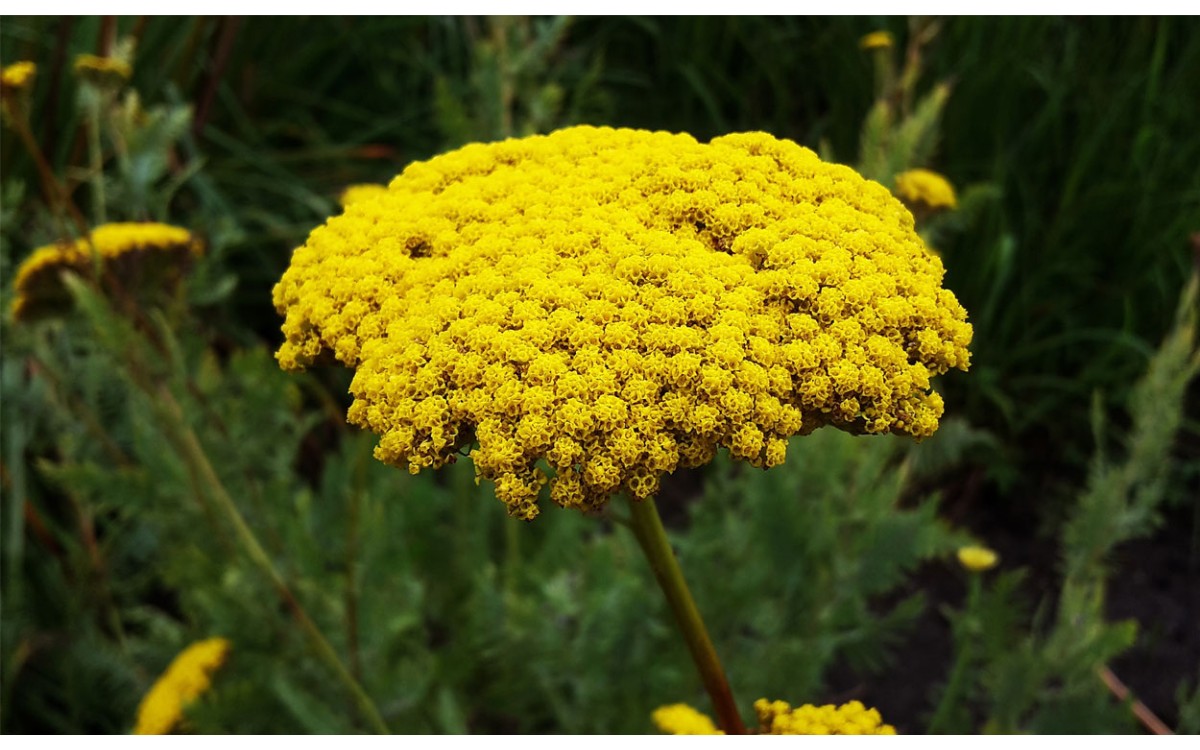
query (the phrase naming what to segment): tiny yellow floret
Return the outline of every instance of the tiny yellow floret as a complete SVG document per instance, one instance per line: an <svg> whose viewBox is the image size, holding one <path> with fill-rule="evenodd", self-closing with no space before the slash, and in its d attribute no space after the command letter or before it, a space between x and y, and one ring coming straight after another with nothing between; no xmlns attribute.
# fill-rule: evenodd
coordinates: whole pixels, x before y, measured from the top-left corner
<svg viewBox="0 0 1200 750"><path fill-rule="evenodd" d="M146 694L139 707L133 734L167 735L178 726L183 719L187 706L211 688L212 675L225 663L230 647L230 642L222 638L211 638L191 645L179 654Z"/></svg>
<svg viewBox="0 0 1200 750"><path fill-rule="evenodd" d="M131 77L132 69L129 63L119 58L113 57L104 57L91 54L81 54L76 56L73 67L76 74L96 80L112 77L125 81Z"/></svg>
<svg viewBox="0 0 1200 750"><path fill-rule="evenodd" d="M864 35L859 42L860 49L882 49L891 48L894 43L894 39L891 33L887 31L877 31Z"/></svg>
<svg viewBox="0 0 1200 750"><path fill-rule="evenodd" d="M20 61L4 67L0 73L0 86L5 94L29 88L36 76L37 68L36 64L30 61Z"/></svg>
<svg viewBox="0 0 1200 750"><path fill-rule="evenodd" d="M983 572L995 567L999 559L997 553L988 548L980 546L968 546L960 548L957 552L957 557L961 565L967 570L974 573Z"/></svg>
<svg viewBox="0 0 1200 750"><path fill-rule="evenodd" d="M327 351L355 371L348 421L379 434L376 458L414 473L443 466L469 449L478 478L488 480L514 517L531 519L543 485L559 506L595 510L621 490L641 500L657 493L663 474L708 463L720 448L759 468L781 464L790 438L827 425L856 433L894 433L923 438L935 432L944 407L929 378L968 365L972 329L955 295L941 286L944 269L915 232L912 214L885 188L794 143L761 132L728 135L704 144L685 134L578 126L539 136L469 146L408 167L374 198L354 202L312 232L273 291L286 339L275 356L285 369L302 370Z"/></svg>
<svg viewBox="0 0 1200 750"><path fill-rule="evenodd" d="M659 731L665 734L680 735L721 735L726 734L716 727L711 718L688 705L680 703L658 708L652 713L652 718Z"/></svg>
<svg viewBox="0 0 1200 750"><path fill-rule="evenodd" d="M181 267L202 253L203 245L192 233L183 228L157 223L110 223L95 228L84 238L40 247L31 252L17 270L14 283L16 294L12 307L12 316L19 321L28 320L47 309L64 303L69 298L59 278L62 271L86 274L98 264L101 270L129 278L132 269L147 270L145 260L151 257L165 261L167 266ZM165 274L160 281L175 274Z"/></svg>
<svg viewBox="0 0 1200 750"><path fill-rule="evenodd" d="M931 209L953 209L957 207L957 199L953 185L942 174L926 169L913 169L896 175L896 192L899 197L911 204L921 204Z"/></svg>

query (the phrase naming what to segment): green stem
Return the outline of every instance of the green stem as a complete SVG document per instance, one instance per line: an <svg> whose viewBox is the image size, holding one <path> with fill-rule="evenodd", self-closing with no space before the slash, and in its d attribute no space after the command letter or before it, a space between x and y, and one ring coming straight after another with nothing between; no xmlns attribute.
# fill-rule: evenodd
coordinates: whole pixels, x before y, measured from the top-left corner
<svg viewBox="0 0 1200 750"><path fill-rule="evenodd" d="M208 459L193 430L185 424L180 406L166 388L159 388L158 401L160 409L170 426L186 460L197 468L201 478L209 486L211 497L230 522L251 560L268 576L321 657L351 692L360 711L376 732L383 734L391 734L371 699L342 662L328 641L296 598L234 503Z"/></svg>
<svg viewBox="0 0 1200 750"><path fill-rule="evenodd" d="M355 564L358 556L360 515L365 481L365 454L361 450L356 454L354 484L349 499L345 562L346 571L345 612L345 623L351 674L361 683L362 677L362 670L359 639L359 625L358 608L359 592L357 568Z"/></svg>
<svg viewBox="0 0 1200 750"><path fill-rule="evenodd" d="M650 564L657 580L667 599L714 707L721 728L728 734L746 734L745 729L726 676L668 539L653 498L640 501L629 499L631 514L630 525Z"/></svg>
<svg viewBox="0 0 1200 750"><path fill-rule="evenodd" d="M934 714L926 729L926 734L942 734L952 730L948 727L954 714L961 711L961 705L966 696L967 684L967 672L974 660L975 640L977 636L973 623L979 615L981 592L980 576L976 573L970 573L968 583L968 598L959 631L956 635L958 652L945 688Z"/></svg>
<svg viewBox="0 0 1200 750"><path fill-rule="evenodd" d="M505 531L505 568L504 583L506 598L506 605L510 605L516 599L521 559L521 537L523 522L506 516L502 519Z"/></svg>
<svg viewBox="0 0 1200 750"><path fill-rule="evenodd" d="M34 160L41 180L44 197L50 206L56 219L61 224L61 214L65 211L73 221L80 236L88 236L89 229L85 219L71 200L67 191L55 176L37 141L33 136L24 112L12 114L10 123L19 136L27 151ZM68 236L65 225L59 227L64 240Z"/></svg>

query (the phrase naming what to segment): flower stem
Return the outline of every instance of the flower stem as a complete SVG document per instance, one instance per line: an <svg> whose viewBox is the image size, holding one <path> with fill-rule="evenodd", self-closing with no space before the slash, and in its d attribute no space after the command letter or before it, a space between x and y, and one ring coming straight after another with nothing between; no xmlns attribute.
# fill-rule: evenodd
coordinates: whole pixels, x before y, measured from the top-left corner
<svg viewBox="0 0 1200 750"><path fill-rule="evenodd" d="M186 461L197 468L202 479L209 488L211 497L232 525L248 556L270 579L297 621L314 646L318 655L335 673L350 691L361 713L375 731L381 734L390 734L389 730L371 699L343 663L319 628L296 598L247 523L218 476L193 430L187 426L178 403L166 388L159 388L158 408L166 419Z"/></svg>
<svg viewBox="0 0 1200 750"><path fill-rule="evenodd" d="M727 734L746 734L745 729L726 676L667 537L653 498L640 501L630 498L629 503L631 512L630 525L651 566L657 580L666 597L711 699L721 727Z"/></svg>
<svg viewBox="0 0 1200 750"><path fill-rule="evenodd" d="M88 97L87 120L88 147L90 160L89 174L91 185L94 223L98 225L106 223L106 197L104 184L103 159L100 125L101 112L103 104L101 91L95 91Z"/></svg>
<svg viewBox="0 0 1200 750"><path fill-rule="evenodd" d="M970 574L968 582L968 596L960 632L956 632L958 650L951 672L935 712L926 729L927 734L942 734L955 731L953 725L955 714L960 713L968 690L968 672L975 660L976 626L970 621L979 616L981 593L980 575Z"/></svg>
<svg viewBox="0 0 1200 750"><path fill-rule="evenodd" d="M26 149L35 162L42 185L43 194L57 220L61 218L61 212L65 211L74 222L81 237L88 235L88 225L83 216L75 206L66 190L57 179L31 131L25 113L13 113L10 124L17 133Z"/></svg>

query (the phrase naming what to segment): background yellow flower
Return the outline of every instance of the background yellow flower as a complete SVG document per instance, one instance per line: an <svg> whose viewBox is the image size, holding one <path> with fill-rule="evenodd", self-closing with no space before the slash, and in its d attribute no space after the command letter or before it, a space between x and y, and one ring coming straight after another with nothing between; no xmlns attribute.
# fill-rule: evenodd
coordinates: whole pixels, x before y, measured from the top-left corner
<svg viewBox="0 0 1200 750"><path fill-rule="evenodd" d="M222 638L213 638L191 644L176 657L144 697L138 710L133 734L167 734L179 726L188 705L210 689L213 674L225 663L230 649L230 642Z"/></svg>

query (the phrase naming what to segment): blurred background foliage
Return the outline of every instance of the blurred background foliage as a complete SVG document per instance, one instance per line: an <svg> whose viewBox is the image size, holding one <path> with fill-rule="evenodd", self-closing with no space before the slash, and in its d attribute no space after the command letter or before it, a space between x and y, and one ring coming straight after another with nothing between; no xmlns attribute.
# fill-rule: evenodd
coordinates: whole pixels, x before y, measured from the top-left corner
<svg viewBox="0 0 1200 750"><path fill-rule="evenodd" d="M368 19L101 18L4 18L0 24L2 62L37 61L29 123L52 169L90 220L157 220L189 227L209 245L178 306L132 323L81 287L72 317L33 327L2 322L3 549L0 718L5 732L128 732L139 698L182 646L216 634L233 640L233 656L209 697L189 710L189 729L205 732L354 732L372 728L300 619L307 616L394 732L643 732L656 705L686 700L704 706L703 693L634 541L617 522L549 509L532 525L511 521L464 464L414 478L371 459L372 439L344 425L348 374L335 367L284 375L269 354L281 338L269 291L308 232L337 211L337 195L351 183L388 181L408 163L468 143L586 123L685 131L702 140L736 130L764 130L806 145L888 184L903 169L935 168L959 188L959 210L917 218L975 326L972 370L939 379L949 415L937 437L919 445L821 432L794 442L787 465L762 473L726 461L672 478L659 503L741 703L763 696L800 703L864 699L902 731L1137 731L1134 709L1102 680L1110 664L1171 727L1199 730L1200 425L1195 397L1194 268L1200 224L1200 28L1193 19L417 18ZM7 127L0 142L0 265L6 311L16 264L63 232L28 151ZM133 78L101 100L70 72L77 53L117 54L132 49ZM974 576L956 566L952 551L974 537L1001 551L1000 571ZM233 501L280 577L265 576L219 508L222 492ZM892 47L860 50L860 37L878 29L892 33ZM99 149L90 142L89 116L100 125Z"/></svg>

